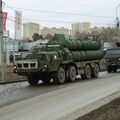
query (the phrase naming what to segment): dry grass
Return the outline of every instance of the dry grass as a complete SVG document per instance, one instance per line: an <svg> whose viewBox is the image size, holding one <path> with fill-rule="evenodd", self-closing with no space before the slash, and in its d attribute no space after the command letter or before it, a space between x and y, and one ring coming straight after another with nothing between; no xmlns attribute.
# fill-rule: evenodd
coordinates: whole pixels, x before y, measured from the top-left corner
<svg viewBox="0 0 120 120"><path fill-rule="evenodd" d="M100 70L106 70L106 63L105 59L102 59L100 62Z"/></svg>

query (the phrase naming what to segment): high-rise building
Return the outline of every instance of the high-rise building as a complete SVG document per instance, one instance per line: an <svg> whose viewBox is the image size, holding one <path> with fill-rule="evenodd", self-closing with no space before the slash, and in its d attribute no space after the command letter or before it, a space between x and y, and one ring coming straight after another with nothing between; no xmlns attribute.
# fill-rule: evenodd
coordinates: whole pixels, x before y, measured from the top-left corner
<svg viewBox="0 0 120 120"><path fill-rule="evenodd" d="M39 34L40 25L36 23L30 22L26 23L24 23L23 26L23 39L28 40L32 40L32 35L33 37L34 33L38 33Z"/></svg>
<svg viewBox="0 0 120 120"><path fill-rule="evenodd" d="M75 38L79 36L80 34L81 33L85 33L83 32L88 33L90 32L90 23L89 22L85 22L83 23L73 23L72 26L72 36Z"/></svg>
<svg viewBox="0 0 120 120"><path fill-rule="evenodd" d="M44 38L47 34L53 35L51 36L54 36L54 34L64 34L64 35L67 39L69 36L69 29L63 27L59 28L53 27L51 28L45 27L42 29L41 30L40 35L41 33Z"/></svg>
<svg viewBox="0 0 120 120"><path fill-rule="evenodd" d="M89 33L90 31L90 23L89 22L85 22L81 24L81 29L82 27L81 32L85 32Z"/></svg>

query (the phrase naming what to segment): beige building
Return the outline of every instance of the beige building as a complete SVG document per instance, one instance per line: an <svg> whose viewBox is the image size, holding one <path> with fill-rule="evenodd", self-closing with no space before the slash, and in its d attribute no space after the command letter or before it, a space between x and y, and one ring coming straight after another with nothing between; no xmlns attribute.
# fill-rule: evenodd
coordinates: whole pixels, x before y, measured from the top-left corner
<svg viewBox="0 0 120 120"><path fill-rule="evenodd" d="M67 39L69 36L69 29L67 29L63 27L59 28L53 27L52 28L44 27L44 28L40 30L40 34L42 34L44 38L47 34L52 34L50 35L54 36L54 34L64 34Z"/></svg>
<svg viewBox="0 0 120 120"><path fill-rule="evenodd" d="M38 33L39 35L40 25L39 24L31 22L27 22L29 23L24 23L23 26L23 39L28 40L32 40L32 37L34 33Z"/></svg>
<svg viewBox="0 0 120 120"><path fill-rule="evenodd" d="M89 22L86 22L82 23L81 29L82 28L81 32L85 32L89 33L90 31L90 27L91 29L90 24Z"/></svg>
<svg viewBox="0 0 120 120"><path fill-rule="evenodd" d="M75 37L79 36L80 33L89 33L90 31L90 23L89 22L85 22L83 23L73 23L72 26L72 34L73 38L77 38Z"/></svg>

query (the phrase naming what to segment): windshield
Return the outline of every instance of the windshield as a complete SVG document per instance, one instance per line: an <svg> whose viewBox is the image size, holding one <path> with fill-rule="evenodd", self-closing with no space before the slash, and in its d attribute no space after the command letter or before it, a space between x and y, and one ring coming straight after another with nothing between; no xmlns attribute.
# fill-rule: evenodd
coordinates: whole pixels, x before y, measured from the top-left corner
<svg viewBox="0 0 120 120"><path fill-rule="evenodd" d="M46 62L47 58L47 55L43 54L39 54L38 57L40 60L45 60Z"/></svg>
<svg viewBox="0 0 120 120"><path fill-rule="evenodd" d="M108 57L120 56L120 49L110 49L109 51L108 49L105 56Z"/></svg>

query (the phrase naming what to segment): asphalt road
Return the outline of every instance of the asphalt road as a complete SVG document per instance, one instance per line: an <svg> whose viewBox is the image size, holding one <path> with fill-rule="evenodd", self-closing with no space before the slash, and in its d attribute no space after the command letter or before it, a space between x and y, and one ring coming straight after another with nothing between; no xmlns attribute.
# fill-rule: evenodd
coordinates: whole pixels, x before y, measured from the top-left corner
<svg viewBox="0 0 120 120"><path fill-rule="evenodd" d="M3 120L34 120L53 120L65 115L65 114L69 114L73 112L75 110L79 108L81 108L85 105L95 101L108 95L120 89L120 72L108 74L107 72L101 72L99 78L97 79L85 80L81 80L80 78L73 83L66 83L63 85L55 85L51 83L51 85L47 85L39 84L38 86L34 87L29 86L27 82L17 83L6 85L0 85L0 107L1 105L0 112L0 119Z"/></svg>
<svg viewBox="0 0 120 120"><path fill-rule="evenodd" d="M29 99L29 98L37 96L51 91L61 89L67 87L69 87L75 84L79 84L80 83L81 85L81 82L88 82L86 81L91 82L88 80L81 80L81 79L78 75L78 79L73 83L66 83L63 85L56 85L52 83L49 85L40 84L42 83L40 82L38 86L31 86L26 82L19 82L10 84L0 85L0 107L1 107L17 102L22 100ZM106 72L101 72L99 78L100 79L107 77L108 78L114 75L117 75L115 74L109 74Z"/></svg>

